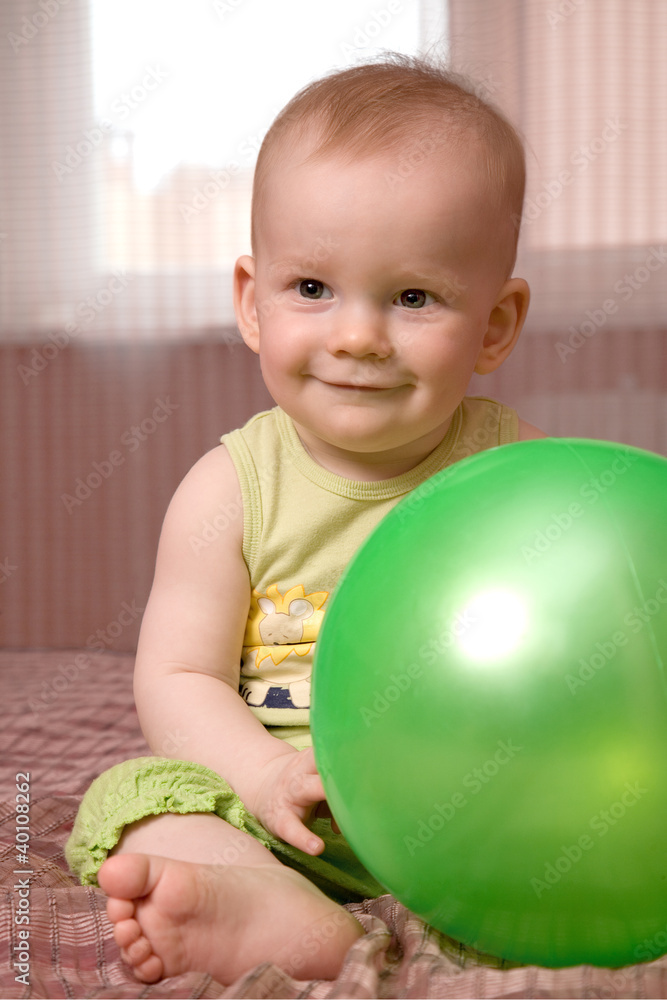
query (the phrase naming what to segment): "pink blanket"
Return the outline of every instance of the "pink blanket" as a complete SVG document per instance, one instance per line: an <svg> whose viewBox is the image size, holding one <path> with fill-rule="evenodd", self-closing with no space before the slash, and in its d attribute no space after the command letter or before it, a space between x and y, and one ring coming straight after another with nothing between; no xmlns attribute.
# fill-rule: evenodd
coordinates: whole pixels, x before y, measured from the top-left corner
<svg viewBox="0 0 667 1000"><path fill-rule="evenodd" d="M201 998L223 997L326 998L667 998L667 957L614 971L585 966L556 970L537 967L499 968L425 925L389 895L348 907L362 922L368 933L352 947L337 981L297 981L270 964L259 966L227 989L202 971L164 980L152 987L138 983L120 959L105 912L105 898L99 890L79 886L67 869L63 851L81 796L94 777L117 761L149 753L140 732L131 694L132 656L71 651L0 651L3 715L0 749L3 764L0 794L0 997ZM17 824L16 775L30 774L30 822Z"/></svg>

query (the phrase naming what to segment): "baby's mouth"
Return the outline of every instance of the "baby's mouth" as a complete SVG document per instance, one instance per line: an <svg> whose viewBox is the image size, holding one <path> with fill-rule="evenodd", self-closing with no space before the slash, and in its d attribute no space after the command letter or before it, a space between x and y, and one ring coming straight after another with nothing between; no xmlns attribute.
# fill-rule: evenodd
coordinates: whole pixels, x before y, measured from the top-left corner
<svg viewBox="0 0 667 1000"><path fill-rule="evenodd" d="M353 390L374 391L381 391L393 388L392 386L379 386L359 384L353 383L354 384L340 383L327 383L337 388Z"/></svg>
<svg viewBox="0 0 667 1000"><path fill-rule="evenodd" d="M326 379L318 379L324 384L334 388L350 391L379 392L392 390L398 388L399 384L395 383L387 384L365 383L359 382L339 382Z"/></svg>

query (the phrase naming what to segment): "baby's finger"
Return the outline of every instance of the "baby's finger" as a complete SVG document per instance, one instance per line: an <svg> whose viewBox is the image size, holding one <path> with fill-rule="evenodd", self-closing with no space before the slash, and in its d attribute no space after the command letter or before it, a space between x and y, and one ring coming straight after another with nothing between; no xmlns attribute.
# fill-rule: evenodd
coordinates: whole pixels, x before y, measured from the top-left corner
<svg viewBox="0 0 667 1000"><path fill-rule="evenodd" d="M275 834L305 853L315 856L321 854L325 847L324 841L305 826L294 813L283 813L273 829Z"/></svg>
<svg viewBox="0 0 667 1000"><path fill-rule="evenodd" d="M325 793L321 780L317 774L307 773L297 773L292 775L278 796L279 801L283 807L287 807L291 804L298 807L307 807L325 798Z"/></svg>
<svg viewBox="0 0 667 1000"><path fill-rule="evenodd" d="M306 748L298 753L297 761L299 761L297 765L300 771L317 775L318 773L313 750L312 748Z"/></svg>
<svg viewBox="0 0 667 1000"><path fill-rule="evenodd" d="M322 782L318 774L310 774L301 776L301 785L300 792L294 799L304 805L315 803L324 800L326 796Z"/></svg>

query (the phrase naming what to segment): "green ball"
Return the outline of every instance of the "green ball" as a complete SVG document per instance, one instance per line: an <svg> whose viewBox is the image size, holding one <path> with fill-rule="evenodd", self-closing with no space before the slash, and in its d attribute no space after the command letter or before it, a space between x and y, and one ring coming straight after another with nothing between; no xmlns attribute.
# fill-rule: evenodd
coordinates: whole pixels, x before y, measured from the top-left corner
<svg viewBox="0 0 667 1000"><path fill-rule="evenodd" d="M486 953L527 964L618 966L656 958L667 946L667 459L618 444L574 439L544 439L491 449L447 468L402 500L369 536L346 569L324 620L315 658L311 720L316 759L332 812L358 857L390 893L435 928Z"/></svg>

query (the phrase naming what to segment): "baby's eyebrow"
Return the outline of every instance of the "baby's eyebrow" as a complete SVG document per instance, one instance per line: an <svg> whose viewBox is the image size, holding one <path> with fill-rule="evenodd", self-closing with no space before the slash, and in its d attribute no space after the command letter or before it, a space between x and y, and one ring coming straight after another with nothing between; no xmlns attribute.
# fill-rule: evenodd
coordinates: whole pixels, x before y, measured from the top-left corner
<svg viewBox="0 0 667 1000"><path fill-rule="evenodd" d="M268 271L271 273L296 272L306 272L306 265L312 262L308 259L286 258L268 265Z"/></svg>

